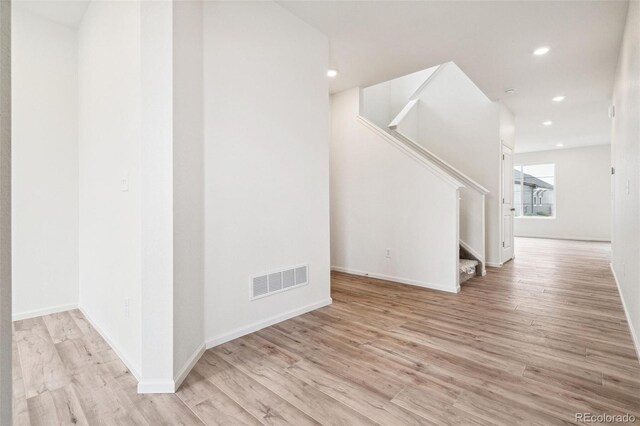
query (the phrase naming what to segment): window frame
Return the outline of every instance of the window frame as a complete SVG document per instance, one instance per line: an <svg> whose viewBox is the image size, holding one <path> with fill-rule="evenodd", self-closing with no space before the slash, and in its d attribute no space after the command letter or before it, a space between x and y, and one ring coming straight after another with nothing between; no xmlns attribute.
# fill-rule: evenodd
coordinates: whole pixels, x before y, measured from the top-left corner
<svg viewBox="0 0 640 426"><path fill-rule="evenodd" d="M529 219L536 220L554 220L557 218L558 200L557 186L558 182L557 171L557 164L552 161L534 161L530 162L518 162L513 165L514 170L518 167L520 167L520 172L524 175L523 170L525 166L548 165L553 165L554 176L554 193L553 216L540 216L536 215L526 216L523 214L519 216L514 215L514 219L518 220L522 219L529 220ZM524 204L523 200L524 188L524 179L522 179L520 191L521 191L520 202L520 211L524 213ZM514 200L513 208L515 206L515 196L511 198ZM514 184L514 194L515 192L515 182ZM543 200L541 196L539 200Z"/></svg>

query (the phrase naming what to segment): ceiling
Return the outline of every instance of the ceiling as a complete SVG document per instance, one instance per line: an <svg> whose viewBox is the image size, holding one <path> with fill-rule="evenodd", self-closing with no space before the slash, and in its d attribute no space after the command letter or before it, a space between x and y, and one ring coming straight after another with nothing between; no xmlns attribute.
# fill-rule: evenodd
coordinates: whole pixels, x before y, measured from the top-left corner
<svg viewBox="0 0 640 426"><path fill-rule="evenodd" d="M77 28L79 25L89 4L89 0L12 0L13 5L21 8L41 17L69 27Z"/></svg>
<svg viewBox="0 0 640 426"><path fill-rule="evenodd" d="M493 100L501 100L516 115L516 152L558 149L556 144L563 144L564 148L610 143L610 122L607 112L610 102L616 65L628 5L627 1L467 1L278 1L282 6L329 37L331 66L339 70L339 74L331 83L331 91L335 92L354 87L371 85L452 60ZM532 51L539 46L550 46L550 52L543 56L533 56ZM559 103L552 102L552 97L565 94L566 99ZM516 92L510 95L504 94L506 88L515 88ZM553 121L552 126L544 127L542 121Z"/></svg>

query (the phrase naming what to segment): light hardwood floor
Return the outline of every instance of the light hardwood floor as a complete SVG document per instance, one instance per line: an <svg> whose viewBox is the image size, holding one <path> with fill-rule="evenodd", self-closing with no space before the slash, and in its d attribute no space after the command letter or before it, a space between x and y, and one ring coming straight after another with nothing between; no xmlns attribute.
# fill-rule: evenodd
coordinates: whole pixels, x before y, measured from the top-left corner
<svg viewBox="0 0 640 426"><path fill-rule="evenodd" d="M500 269L490 269L486 277L471 279L457 295L338 273L331 278L334 304L208 350L175 395L137 395L135 380L117 357L77 310L14 323L14 408L16 425L95 424L176 424L359 425L372 424L397 425L448 424L513 425L528 424L549 425L574 423L576 412L632 414L640 419L640 370L614 281L609 268L609 244L519 238L516 247L517 259Z"/></svg>

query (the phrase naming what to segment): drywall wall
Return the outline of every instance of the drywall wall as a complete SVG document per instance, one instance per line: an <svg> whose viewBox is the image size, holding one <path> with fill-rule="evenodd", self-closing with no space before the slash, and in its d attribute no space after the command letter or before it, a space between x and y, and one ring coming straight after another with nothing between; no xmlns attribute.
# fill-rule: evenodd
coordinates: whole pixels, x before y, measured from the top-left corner
<svg viewBox="0 0 640 426"><path fill-rule="evenodd" d="M512 112L501 102L496 102L498 108L499 120L499 125L500 139L502 144L505 145L513 150L515 149L515 118Z"/></svg>
<svg viewBox="0 0 640 426"><path fill-rule="evenodd" d="M453 292L457 291L458 235L458 191L439 177L421 162L359 121L357 117L359 108L359 88L332 95L331 196L331 254L332 268L336 270L379 277L406 283ZM387 258L387 248L391 252Z"/></svg>
<svg viewBox="0 0 640 426"><path fill-rule="evenodd" d="M18 5L13 10L13 59L12 64L13 82L13 168L13 223L13 319L19 319L76 307L78 300L78 169L77 108L77 39L75 30L33 14Z"/></svg>
<svg viewBox="0 0 640 426"><path fill-rule="evenodd" d="M12 424L12 362L11 287L11 161L11 2L3 1L0 5L0 424L7 425Z"/></svg>
<svg viewBox="0 0 640 426"><path fill-rule="evenodd" d="M198 1L173 2L173 133L174 219L173 223L174 265L174 370L178 376L203 345L204 337L204 201L203 93L202 44L202 2Z"/></svg>
<svg viewBox="0 0 640 426"><path fill-rule="evenodd" d="M527 217L518 217L514 219L514 235L521 236L606 241L610 241L611 215L611 176L610 171L611 145L514 154L514 164L534 164L551 163L555 164L555 189L556 209L555 218Z"/></svg>
<svg viewBox="0 0 640 426"><path fill-rule="evenodd" d="M173 1L140 1L141 117L141 161L140 165L141 199L141 360L142 369L138 389L138 393L166 393L175 391L173 363L174 341L174 286L173 229L174 225L173 202Z"/></svg>
<svg viewBox="0 0 640 426"><path fill-rule="evenodd" d="M330 303L329 226L329 105L327 76L328 46L327 38L273 2L204 2L204 118L205 142L205 335L210 346L296 314ZM300 264L309 264L309 284L274 295L251 301L250 276Z"/></svg>
<svg viewBox="0 0 640 426"><path fill-rule="evenodd" d="M140 4L136 2L91 2L78 30L78 96L79 186L79 306L114 348L135 375L140 376L141 350L141 183L140 175L141 155L141 107Z"/></svg>
<svg viewBox="0 0 640 426"><path fill-rule="evenodd" d="M405 106L414 93L435 71L438 67L433 67L424 70L371 86L362 89L361 94L362 98L361 109L359 113L371 121L379 127L386 130L388 125Z"/></svg>
<svg viewBox="0 0 640 426"><path fill-rule="evenodd" d="M434 77L419 96L418 113L418 142L434 154L487 189L489 193L485 196L486 216L486 260L489 265L501 264L501 200L500 196L501 178L501 154L499 108L481 92L470 79L453 63L447 63Z"/></svg>
<svg viewBox="0 0 640 426"><path fill-rule="evenodd" d="M629 5L627 20L619 56L613 92L613 103L615 107L615 116L613 120L612 143L612 164L615 169L613 180L613 193L612 266L615 273L637 350L640 357L640 178L640 109L640 2L631 1Z"/></svg>

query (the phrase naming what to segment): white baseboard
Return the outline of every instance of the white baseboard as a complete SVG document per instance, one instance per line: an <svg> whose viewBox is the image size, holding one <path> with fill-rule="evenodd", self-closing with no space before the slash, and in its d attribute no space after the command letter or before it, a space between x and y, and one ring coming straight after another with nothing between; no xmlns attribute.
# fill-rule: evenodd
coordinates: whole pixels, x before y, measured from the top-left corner
<svg viewBox="0 0 640 426"><path fill-rule="evenodd" d="M330 270L354 275L365 276L373 278L421 287L436 290L452 293L456 293L460 291L459 286L454 290L447 286L439 284L427 283L409 279L381 274L373 273L336 266L332 266Z"/></svg>
<svg viewBox="0 0 640 426"><path fill-rule="evenodd" d="M502 263L499 263L487 262L486 265L490 267L501 267L505 264Z"/></svg>
<svg viewBox="0 0 640 426"><path fill-rule="evenodd" d="M621 287L614 269L612 263L610 263L610 268L614 277L615 282L620 296L625 314L627 323L629 327L632 338L635 348L637 357L640 362L640 341L630 317Z"/></svg>
<svg viewBox="0 0 640 426"><path fill-rule="evenodd" d="M92 326L101 336L121 360L136 379L139 383L141 377L140 373L133 365L123 354L122 352L114 342L114 340L102 329L96 323L87 312L87 311L80 306L78 308L87 320Z"/></svg>
<svg viewBox="0 0 640 426"><path fill-rule="evenodd" d="M79 306L76 304L69 304L65 305L60 305L46 308L42 309L28 311L20 313L16 313L12 315L12 321L17 321L36 317L40 316L53 314L66 311L72 310L77 308Z"/></svg>
<svg viewBox="0 0 640 426"><path fill-rule="evenodd" d="M527 238L548 239L552 239L565 240L576 241L599 242L611 242L610 239L595 238L589 237L578 237L556 236L552 236L530 235L515 235L516 238Z"/></svg>
<svg viewBox="0 0 640 426"><path fill-rule="evenodd" d="M184 366L180 369L174 378L174 392L178 390L182 383L189 373L200 359L204 353L206 349L204 343L202 343L191 356L187 361Z"/></svg>
<svg viewBox="0 0 640 426"><path fill-rule="evenodd" d="M253 323L247 326L241 327L234 330L215 337L208 338L205 343L206 349L208 349L243 336L260 330L264 328L289 319L331 304L333 299L329 298L324 300L299 308L274 316L258 322Z"/></svg>
<svg viewBox="0 0 640 426"><path fill-rule="evenodd" d="M175 392L175 385L173 381L168 381L164 382L139 382L137 388L138 394L167 394Z"/></svg>

